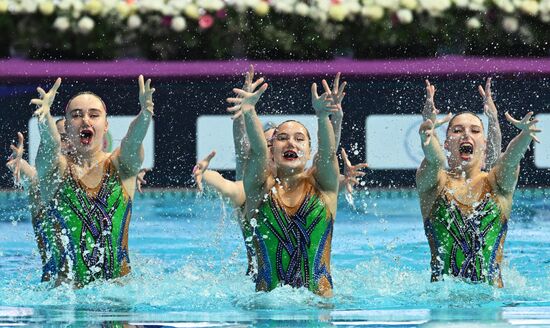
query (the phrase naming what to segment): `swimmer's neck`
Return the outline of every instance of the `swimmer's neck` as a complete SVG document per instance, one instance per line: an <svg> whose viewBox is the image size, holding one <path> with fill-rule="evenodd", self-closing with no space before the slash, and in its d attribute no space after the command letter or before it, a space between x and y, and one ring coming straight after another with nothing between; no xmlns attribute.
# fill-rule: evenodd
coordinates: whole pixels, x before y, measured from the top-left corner
<svg viewBox="0 0 550 328"><path fill-rule="evenodd" d="M468 168L466 168L458 167L449 169L448 174L455 179L460 180L467 181L465 180L470 180L477 176L482 172L480 167L475 166Z"/></svg>
<svg viewBox="0 0 550 328"><path fill-rule="evenodd" d="M286 190L294 190L300 187L302 184L306 176L306 172L302 172L297 174L282 174L282 172L278 172L278 174L275 178L275 179L280 187Z"/></svg>
<svg viewBox="0 0 550 328"><path fill-rule="evenodd" d="M104 160L105 157L107 153L101 150L91 153L82 153L78 154L78 153L71 155L70 157L73 163L84 168L90 168L97 165L99 163Z"/></svg>

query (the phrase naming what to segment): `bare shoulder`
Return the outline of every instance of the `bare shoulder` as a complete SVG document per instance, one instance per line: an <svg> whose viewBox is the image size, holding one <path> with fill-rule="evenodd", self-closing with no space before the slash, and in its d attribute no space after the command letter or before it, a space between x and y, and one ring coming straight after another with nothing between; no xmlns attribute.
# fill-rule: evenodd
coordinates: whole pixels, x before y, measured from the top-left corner
<svg viewBox="0 0 550 328"><path fill-rule="evenodd" d="M419 198L421 210L423 218L427 218L429 216L435 202L437 198L440 194L448 181L448 176L446 170L440 170L438 174L437 184L433 187L424 191L419 191Z"/></svg>

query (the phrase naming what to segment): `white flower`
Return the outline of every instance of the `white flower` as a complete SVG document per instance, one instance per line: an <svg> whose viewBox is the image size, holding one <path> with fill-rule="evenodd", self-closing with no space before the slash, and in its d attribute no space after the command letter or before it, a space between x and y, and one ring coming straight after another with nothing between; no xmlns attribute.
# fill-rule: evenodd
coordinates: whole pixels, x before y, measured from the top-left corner
<svg viewBox="0 0 550 328"><path fill-rule="evenodd" d="M543 21L545 23L549 23L550 21L550 15L548 14L544 14L542 15L541 16L541 21Z"/></svg>
<svg viewBox="0 0 550 328"><path fill-rule="evenodd" d="M461 8L465 8L468 7L469 4L469 0L453 0L453 1L457 7Z"/></svg>
<svg viewBox="0 0 550 328"><path fill-rule="evenodd" d="M380 20L384 15L384 10L382 7L374 5L370 6L369 4L369 6L365 6L362 10L362 15L374 21Z"/></svg>
<svg viewBox="0 0 550 328"><path fill-rule="evenodd" d="M200 16L199 8L195 5L193 4L189 4L184 8L184 12L187 17L194 19L198 19Z"/></svg>
<svg viewBox="0 0 550 328"><path fill-rule="evenodd" d="M85 7L84 7L87 12L94 16L100 14L102 10L103 4L98 0L91 0L86 3Z"/></svg>
<svg viewBox="0 0 550 328"><path fill-rule="evenodd" d="M328 15L332 20L341 22L345 20L345 19L348 14L348 9L342 4L334 4L329 8Z"/></svg>
<svg viewBox="0 0 550 328"><path fill-rule="evenodd" d="M400 23L404 24L408 24L412 22L413 20L413 15L410 9L401 9L396 12L396 15Z"/></svg>
<svg viewBox="0 0 550 328"><path fill-rule="evenodd" d="M282 13L292 13L294 6L294 2L296 1L290 0L279 0L272 2L272 4L275 10Z"/></svg>
<svg viewBox="0 0 550 328"><path fill-rule="evenodd" d="M197 3L199 7L203 8L207 10L216 11L224 8L224 2L220 0L199 0Z"/></svg>
<svg viewBox="0 0 550 328"><path fill-rule="evenodd" d="M47 16L51 15L55 11L55 7L54 3L48 0L40 2L38 8L41 14Z"/></svg>
<svg viewBox="0 0 550 328"><path fill-rule="evenodd" d="M127 22L127 24L128 28L133 30L138 28L141 26L142 22L142 21L139 15L134 14L130 16L129 15Z"/></svg>
<svg viewBox="0 0 550 328"><path fill-rule="evenodd" d="M254 7L254 11L257 15L262 16L268 15L270 8L268 3L264 1L261 1L257 3L258 4Z"/></svg>
<svg viewBox="0 0 550 328"><path fill-rule="evenodd" d="M21 3L21 11L24 13L32 14L36 12L38 6L36 2L32 0L22 0Z"/></svg>
<svg viewBox="0 0 550 328"><path fill-rule="evenodd" d="M66 31L70 26L70 22L68 18L64 16L60 16L56 18L53 24L53 26L56 30L61 31Z"/></svg>
<svg viewBox="0 0 550 328"><path fill-rule="evenodd" d="M375 0L374 3L380 7L389 9L393 11L397 10L399 7L400 0Z"/></svg>
<svg viewBox="0 0 550 328"><path fill-rule="evenodd" d="M8 1L6 0L0 0L0 13L6 13L8 10Z"/></svg>
<svg viewBox="0 0 550 328"><path fill-rule="evenodd" d="M514 33L518 31L519 27L519 22L517 18L513 17L505 17L502 21L502 26L504 30L508 33Z"/></svg>
<svg viewBox="0 0 550 328"><path fill-rule="evenodd" d="M511 0L493 0L494 4L499 8L505 12L509 14L513 13L515 11L515 7Z"/></svg>
<svg viewBox="0 0 550 328"><path fill-rule="evenodd" d="M187 26L186 20L181 16L175 16L177 17L173 17L171 21L171 29L177 32L182 32Z"/></svg>
<svg viewBox="0 0 550 328"><path fill-rule="evenodd" d="M483 12L487 9L485 5L484 0L471 0L468 6L469 9L473 11Z"/></svg>
<svg viewBox="0 0 550 328"><path fill-rule="evenodd" d="M84 33L82 34L87 34L93 30L95 26L95 23L93 19L87 16L84 16L78 21L77 25L79 32Z"/></svg>
<svg viewBox="0 0 550 328"><path fill-rule="evenodd" d="M349 13L356 14L361 12L362 7L358 0L349 0L345 2L345 4L347 8Z"/></svg>
<svg viewBox="0 0 550 328"><path fill-rule="evenodd" d="M301 3L296 4L295 11L298 15L304 17L308 16L310 9L308 5L304 3L300 2Z"/></svg>
<svg viewBox="0 0 550 328"><path fill-rule="evenodd" d="M57 5L60 10L65 11L69 10L71 7L71 1L69 0L62 0L58 2Z"/></svg>
<svg viewBox="0 0 550 328"><path fill-rule="evenodd" d="M418 3L417 0L401 0L401 4L404 8L412 10L416 9L418 7Z"/></svg>
<svg viewBox="0 0 550 328"><path fill-rule="evenodd" d="M542 16L543 15L548 14L550 11L550 0L543 0L539 3L539 8Z"/></svg>
<svg viewBox="0 0 550 328"><path fill-rule="evenodd" d="M451 7L451 3L450 0L420 0L420 6L430 13L433 17L439 15Z"/></svg>
<svg viewBox="0 0 550 328"><path fill-rule="evenodd" d="M532 16L538 15L537 14L539 9L538 2L535 0L525 0L524 2L523 0L519 7L522 11Z"/></svg>
<svg viewBox="0 0 550 328"><path fill-rule="evenodd" d="M478 29L481 27L481 23L477 17L472 17L467 20L466 25L469 29Z"/></svg>
<svg viewBox="0 0 550 328"><path fill-rule="evenodd" d="M119 16L119 17L124 18L128 16L130 14L131 8L129 4L125 2L119 2L116 6L116 10Z"/></svg>

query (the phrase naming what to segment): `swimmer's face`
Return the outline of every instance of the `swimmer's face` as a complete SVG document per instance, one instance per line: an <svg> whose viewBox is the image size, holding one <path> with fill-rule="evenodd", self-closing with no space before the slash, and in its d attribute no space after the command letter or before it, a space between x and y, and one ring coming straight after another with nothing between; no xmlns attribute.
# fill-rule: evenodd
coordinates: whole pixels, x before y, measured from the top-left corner
<svg viewBox="0 0 550 328"><path fill-rule="evenodd" d="M456 168L460 166L464 168L482 166L485 158L486 141L482 123L480 119L474 115L468 113L464 113L457 116L452 119L449 126L446 139L444 146L448 153L448 162L450 168Z"/></svg>
<svg viewBox="0 0 550 328"><path fill-rule="evenodd" d="M75 151L74 147L70 141L67 134L65 126L66 119L62 119L57 121L56 124L57 129L59 134L60 134L61 144L61 153L64 155L70 155L74 153Z"/></svg>
<svg viewBox="0 0 550 328"><path fill-rule="evenodd" d="M291 121L278 126L276 134L273 137L271 152L274 163L277 168L286 168L299 171L304 170L308 160L310 159L310 142L306 128L299 123Z"/></svg>
<svg viewBox="0 0 550 328"><path fill-rule="evenodd" d="M88 94L83 94L74 98L70 103L66 111L66 120L67 134L69 139L72 143L78 153L85 153L101 151L103 147L103 142L104 136L108 129L108 124L106 116L106 111L101 100L96 96Z"/></svg>

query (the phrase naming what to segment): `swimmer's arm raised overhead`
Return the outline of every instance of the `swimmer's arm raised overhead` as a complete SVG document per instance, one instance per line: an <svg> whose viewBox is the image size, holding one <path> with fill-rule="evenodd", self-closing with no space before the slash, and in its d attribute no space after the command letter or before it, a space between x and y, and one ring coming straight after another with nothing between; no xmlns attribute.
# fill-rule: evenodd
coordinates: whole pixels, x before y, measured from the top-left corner
<svg viewBox="0 0 550 328"><path fill-rule="evenodd" d="M248 139L244 122L244 118L241 111L236 111L232 118L233 120L233 136L236 158L236 180L243 180L244 167L248 154L250 145ZM260 84L264 82L263 78L258 79L257 81L253 81L254 75L254 69L253 65L249 65L249 71L245 75L245 81L242 90L249 92L256 89Z"/></svg>
<svg viewBox="0 0 550 328"><path fill-rule="evenodd" d="M329 119L330 114L338 110L337 105L333 104L330 94L331 92L326 81L322 81L325 93L318 95L316 82L312 84L311 91L312 105L316 113L318 124L318 151L315 157L313 173L316 181L323 192L338 192L338 182L339 172L338 163L336 155L336 143L333 127Z"/></svg>
<svg viewBox="0 0 550 328"><path fill-rule="evenodd" d="M340 83L340 77L341 73L339 71L336 75L334 82L333 87L330 93L332 100L332 104L337 106L337 111L333 112L330 116L330 120L334 131L335 139L335 144L338 149L340 144L342 124L344 115L342 105L342 100L346 94L344 90L347 84L347 82Z"/></svg>
<svg viewBox="0 0 550 328"><path fill-rule="evenodd" d="M38 123L40 138L40 142L36 158L36 168L40 186L40 190L42 199L46 204L51 199L56 191L58 186L61 181L61 177L67 165L65 157L61 155L61 139L54 120L50 112L56 94L61 82L61 78L58 78L51 89L46 93L41 87L36 88L40 95L40 99L32 99L30 103L39 106L34 115L38 117Z"/></svg>
<svg viewBox="0 0 550 328"><path fill-rule="evenodd" d="M483 109L485 114L488 118L488 125L486 161L486 169L490 170L495 164L501 154L501 144L502 136L498 118L498 112L492 97L491 86L491 78L487 78L485 86L485 90L481 85L478 88L479 92L483 99L484 104Z"/></svg>
<svg viewBox="0 0 550 328"><path fill-rule="evenodd" d="M118 162L120 174L122 179L136 176L139 172L143 161L143 149L142 144L148 129L154 113L154 106L152 98L155 89L151 87L151 81L149 78L145 83L141 74L138 79L139 91L140 112L137 116L131 123L129 128L125 136L121 141L120 152L116 154Z"/></svg>
<svg viewBox="0 0 550 328"><path fill-rule="evenodd" d="M244 121L250 145L249 156L245 169L245 173L243 177L244 189L247 196L256 197L254 201L259 200L260 194L269 174L267 152L268 154L267 142L264 135L261 123L255 111L255 105L268 86L266 83L263 83L257 91L249 92L239 89L232 90L240 97L228 98L227 101L236 105L227 109L230 111L241 111L244 118Z"/></svg>
<svg viewBox="0 0 550 328"><path fill-rule="evenodd" d="M434 104L435 87L426 79L426 100L422 114L424 121L421 125L419 131L422 149L425 157L417 171L416 176L416 181L417 189L421 194L432 190L438 186L445 163L445 156L442 149L436 134L436 128L450 120L450 114L441 120L437 120L436 115L440 112L436 108Z"/></svg>
<svg viewBox="0 0 550 328"><path fill-rule="evenodd" d="M505 113L506 119L515 126L521 130L521 131L509 144L506 150L499 159L489 174L494 176L496 183L503 194L512 194L515 189L519 172L519 164L529 146L533 140L539 142L535 134L542 131L534 126L539 121L536 119L530 120L534 112L529 112L523 119L519 120L514 119L507 113Z"/></svg>

